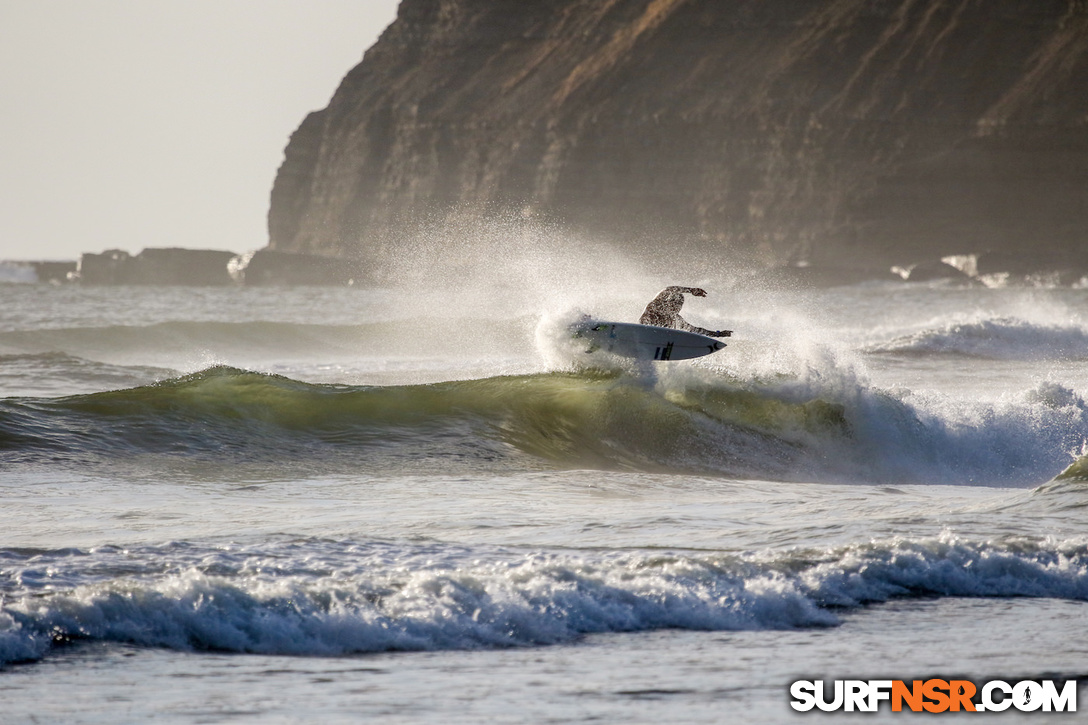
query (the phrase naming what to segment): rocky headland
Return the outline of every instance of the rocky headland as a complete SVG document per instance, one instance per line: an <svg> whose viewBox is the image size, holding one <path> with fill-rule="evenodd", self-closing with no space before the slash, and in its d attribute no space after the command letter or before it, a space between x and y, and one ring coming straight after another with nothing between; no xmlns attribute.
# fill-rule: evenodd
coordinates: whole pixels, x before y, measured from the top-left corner
<svg viewBox="0 0 1088 725"><path fill-rule="evenodd" d="M1082 252L1088 241L1088 8L1083 0L557 0L540 4L506 0L402 0L396 20L343 81L327 108L308 115L290 139L271 194L269 251L351 259L376 276L419 219L443 220L511 213L556 223L576 234L636 250L711 251L758 268L787 267L802 277L883 274L898 264L901 275L982 274L937 262L951 256L998 264L997 273L1075 275L1088 271Z"/></svg>
<svg viewBox="0 0 1088 725"><path fill-rule="evenodd" d="M84 253L78 262L71 265L66 281L92 285L166 285L219 286L237 284L249 286L278 285L328 285L351 284L358 275L357 266L349 260L334 259L326 256L279 252L265 249L240 255L230 251L220 250L175 248L147 248L134 255L122 250L113 249L100 253ZM39 268L38 275L40 281L56 281L43 278Z"/></svg>

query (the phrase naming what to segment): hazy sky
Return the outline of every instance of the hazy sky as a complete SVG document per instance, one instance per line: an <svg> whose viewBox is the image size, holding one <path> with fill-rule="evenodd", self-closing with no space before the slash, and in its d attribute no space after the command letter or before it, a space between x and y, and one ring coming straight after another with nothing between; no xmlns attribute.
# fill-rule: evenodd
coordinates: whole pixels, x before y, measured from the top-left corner
<svg viewBox="0 0 1088 725"><path fill-rule="evenodd" d="M325 106L342 78L395 17L397 0L0 0L0 259L76 259L81 252L175 246L245 251L267 245L266 215L272 183L289 136L308 112Z"/></svg>

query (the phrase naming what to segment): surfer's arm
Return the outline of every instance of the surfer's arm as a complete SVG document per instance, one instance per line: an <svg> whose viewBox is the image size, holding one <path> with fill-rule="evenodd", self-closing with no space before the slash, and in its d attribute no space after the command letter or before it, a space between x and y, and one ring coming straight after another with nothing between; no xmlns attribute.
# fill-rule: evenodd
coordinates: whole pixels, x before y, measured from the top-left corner
<svg viewBox="0 0 1088 725"><path fill-rule="evenodd" d="M694 333L712 337L730 337L732 331L728 330L714 331L692 325L677 314L673 327L679 329Z"/></svg>
<svg viewBox="0 0 1088 725"><path fill-rule="evenodd" d="M704 297L708 295L705 290L701 288L674 286L669 286L662 294L670 292L685 294L690 294L699 297Z"/></svg>

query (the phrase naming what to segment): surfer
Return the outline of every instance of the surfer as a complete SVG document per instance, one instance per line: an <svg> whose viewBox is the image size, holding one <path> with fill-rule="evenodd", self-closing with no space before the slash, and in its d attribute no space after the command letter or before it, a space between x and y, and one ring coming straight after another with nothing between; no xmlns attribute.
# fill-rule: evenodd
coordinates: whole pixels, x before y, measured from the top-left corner
<svg viewBox="0 0 1088 725"><path fill-rule="evenodd" d="M713 331L692 325L678 314L684 303L684 293L699 297L707 296L706 291L700 288L669 286L654 298L647 306L639 321L642 324L683 330L712 337L728 337L732 335L730 330Z"/></svg>

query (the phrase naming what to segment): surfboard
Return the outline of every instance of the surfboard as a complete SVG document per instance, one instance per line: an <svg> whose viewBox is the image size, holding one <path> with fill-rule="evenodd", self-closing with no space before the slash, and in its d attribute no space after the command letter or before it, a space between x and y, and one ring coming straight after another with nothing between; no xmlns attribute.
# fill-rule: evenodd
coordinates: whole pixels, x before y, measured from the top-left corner
<svg viewBox="0 0 1088 725"><path fill-rule="evenodd" d="M726 347L725 343L711 337L675 329L632 323L586 320L571 327L575 337L589 341L590 345L586 352L601 350L620 356L639 359L662 361L691 359L711 354Z"/></svg>

